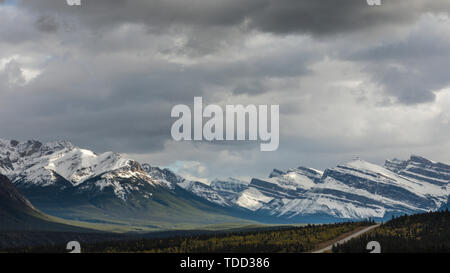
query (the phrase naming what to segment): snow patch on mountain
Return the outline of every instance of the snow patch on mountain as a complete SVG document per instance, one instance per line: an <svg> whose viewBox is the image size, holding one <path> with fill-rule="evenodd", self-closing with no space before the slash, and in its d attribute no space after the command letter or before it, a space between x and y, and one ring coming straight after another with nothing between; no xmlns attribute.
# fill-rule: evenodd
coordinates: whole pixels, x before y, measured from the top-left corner
<svg viewBox="0 0 450 273"><path fill-rule="evenodd" d="M259 209L265 205L263 204L265 204L273 200L273 198L266 196L259 191L258 189L254 188L249 188L240 194L239 198L236 200L236 204L242 207L246 208L250 210L255 211Z"/></svg>

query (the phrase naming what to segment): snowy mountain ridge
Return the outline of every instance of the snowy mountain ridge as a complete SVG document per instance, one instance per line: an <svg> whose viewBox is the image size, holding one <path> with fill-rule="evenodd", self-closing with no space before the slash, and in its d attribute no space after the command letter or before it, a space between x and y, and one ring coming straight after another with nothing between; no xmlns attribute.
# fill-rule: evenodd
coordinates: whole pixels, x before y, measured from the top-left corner
<svg viewBox="0 0 450 273"><path fill-rule="evenodd" d="M147 172L143 170L139 163L130 159L123 158L119 153L108 152L101 154L97 154L89 150L79 148L66 141L51 142L43 144L41 142L33 140L22 142L0 139L0 173L4 174L15 184L19 184L23 186L44 186L42 187L54 186L62 178L71 184L64 187L71 186L81 189L89 188L84 185L88 180L95 179L94 185L101 191L106 187L111 187L118 198L125 200L127 193L136 188L131 185L124 185L117 180L124 179L140 179L154 185L169 187L166 181L162 181L152 178Z"/></svg>
<svg viewBox="0 0 450 273"><path fill-rule="evenodd" d="M448 203L450 191L450 166L413 155L409 160L387 160L384 167L359 159L322 171L305 167L292 168L285 171L275 169L270 173L269 178L253 178L249 184L242 182L240 187L234 187L228 186L229 190L224 191L214 186L214 181L209 189L224 197L230 203L242 208L252 211L256 214L267 215L279 218L298 219L317 216L340 219L385 218L392 214L414 213L435 210ZM222 185L227 185L227 181L223 181ZM228 184L233 185L232 178ZM203 193L196 191L200 197Z"/></svg>
<svg viewBox="0 0 450 273"><path fill-rule="evenodd" d="M238 202L240 206L255 211L261 211L279 217L284 216L289 218L319 214L337 218L358 219L371 217L380 218L386 217L386 214L398 214L420 212L438 209L447 203L449 196L450 166L442 163L436 163L417 156L413 156L408 160L386 161L385 167L357 159L322 172L302 167L295 169L291 169L286 172L275 171L276 175L272 172L268 179L253 179L248 190L242 192Z"/></svg>

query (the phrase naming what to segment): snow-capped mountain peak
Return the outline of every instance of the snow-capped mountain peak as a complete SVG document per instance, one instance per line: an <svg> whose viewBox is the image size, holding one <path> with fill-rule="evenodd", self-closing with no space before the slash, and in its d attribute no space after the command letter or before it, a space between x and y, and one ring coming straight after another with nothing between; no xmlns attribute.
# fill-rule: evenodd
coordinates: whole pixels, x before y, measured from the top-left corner
<svg viewBox="0 0 450 273"><path fill-rule="evenodd" d="M91 178L112 170L115 170L129 165L131 161L125 158L122 158L120 154L109 152L98 155L92 151L76 147L71 143L67 141L59 141L42 144L41 142L32 140L23 142L2 140L0 143L0 159L3 164L0 164L0 171L8 176L14 182L25 179L27 183L50 184L54 181L53 177L55 173L61 176L75 185L77 185Z"/></svg>
<svg viewBox="0 0 450 273"><path fill-rule="evenodd" d="M131 160L121 157L121 155L116 153L108 152L98 155L89 150L77 148L73 148L62 153L52 154L45 163L47 164L44 168L48 170L51 170L57 173L75 185L77 185L93 177L97 176L106 172L122 168L131 164Z"/></svg>
<svg viewBox="0 0 450 273"><path fill-rule="evenodd" d="M121 156L120 154L112 152L107 152L100 154L95 153L89 150L80 148L75 146L69 141L60 141L50 142L43 144L41 142L33 140L22 142L0 139L0 172L10 178L13 183L20 184L27 187L32 186L49 186L54 185L63 179L65 182L57 187L77 187L81 189L91 188L83 183L93 179L97 182L93 183L98 189L102 190L107 187L111 187L117 196L124 200L126 199L126 195L133 186L131 185L123 185L122 181L125 179L128 181L144 181L148 184L156 186L162 186L169 188L172 186L164 181L152 178L141 166L138 162Z"/></svg>

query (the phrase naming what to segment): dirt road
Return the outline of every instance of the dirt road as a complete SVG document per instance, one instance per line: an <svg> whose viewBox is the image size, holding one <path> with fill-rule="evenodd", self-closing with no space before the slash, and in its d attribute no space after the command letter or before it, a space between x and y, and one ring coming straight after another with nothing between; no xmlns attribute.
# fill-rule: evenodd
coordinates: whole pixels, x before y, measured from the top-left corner
<svg viewBox="0 0 450 273"><path fill-rule="evenodd" d="M354 233L347 237L338 241L333 244L319 250L311 252L314 253L322 253L333 250L332 249L333 245L338 244L342 244L348 241L353 238L355 238L377 227L381 225L379 224L375 224L377 225L370 226L366 228Z"/></svg>

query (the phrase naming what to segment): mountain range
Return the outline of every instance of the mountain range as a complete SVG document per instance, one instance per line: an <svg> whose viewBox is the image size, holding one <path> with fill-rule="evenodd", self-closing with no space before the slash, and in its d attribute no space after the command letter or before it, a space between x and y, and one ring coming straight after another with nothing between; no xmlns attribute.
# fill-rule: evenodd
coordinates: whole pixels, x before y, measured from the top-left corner
<svg viewBox="0 0 450 273"><path fill-rule="evenodd" d="M235 213L208 201L184 189L177 184L184 180L171 172L140 164L133 160L123 158L120 154L110 152L99 154L73 146L70 142L62 141L43 144L37 141L16 142L18 141L0 140L0 172L8 177L22 194L27 197L34 206L46 214L67 219L94 223L138 226L148 228L171 228L212 224L220 223L249 222L248 220L234 217Z"/></svg>
<svg viewBox="0 0 450 273"><path fill-rule="evenodd" d="M255 178L245 181L233 178L212 180L210 184L188 180L169 170L128 159L117 153L110 152L99 154L75 146L67 141L43 143L33 140L22 142L11 140L0 140L0 173L8 177L12 183L38 210L50 215L72 220L142 226L149 228L168 228L179 227L187 224L202 225L237 222L242 223L266 222L275 223L324 222L371 218L386 219L394 215L433 211L448 205L449 197L450 165L435 162L419 156L412 156L407 160L388 160L381 166L358 159L322 171L306 167L291 168L286 171L274 169L267 178Z"/></svg>
<svg viewBox="0 0 450 273"><path fill-rule="evenodd" d="M239 187L231 187L236 184L236 180L231 180L228 184L223 181L218 184L229 186L225 192L215 182L211 183L209 190L218 194L236 206L250 210L259 215L269 215L278 219L313 222L320 221L333 221L345 219L387 219L395 215L434 211L448 205L449 197L450 165L434 162L419 156L412 156L407 160L387 160L383 166L376 165L357 158L351 161L323 171L305 167L292 168L285 171L274 169L267 178L253 178L249 184L241 183ZM207 198L213 194L209 193L203 198ZM203 192L194 192L200 196ZM208 188L202 191L207 192Z"/></svg>

